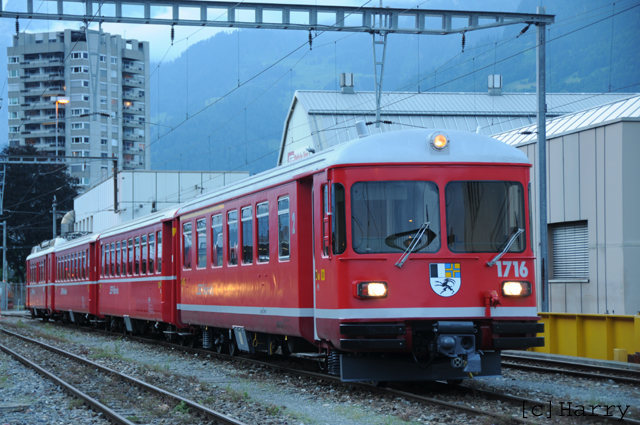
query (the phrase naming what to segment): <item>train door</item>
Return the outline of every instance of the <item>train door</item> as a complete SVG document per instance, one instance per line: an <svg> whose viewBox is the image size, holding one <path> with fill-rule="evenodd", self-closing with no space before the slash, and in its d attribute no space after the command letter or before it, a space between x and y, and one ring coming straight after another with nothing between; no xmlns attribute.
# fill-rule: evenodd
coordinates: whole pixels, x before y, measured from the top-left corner
<svg viewBox="0 0 640 425"><path fill-rule="evenodd" d="M321 312L335 307L332 306L331 270L331 250L330 245L331 211L329 205L331 197L331 185L325 173L314 176L313 193L313 243L314 273L314 336L316 340L323 339L322 322L323 321Z"/></svg>

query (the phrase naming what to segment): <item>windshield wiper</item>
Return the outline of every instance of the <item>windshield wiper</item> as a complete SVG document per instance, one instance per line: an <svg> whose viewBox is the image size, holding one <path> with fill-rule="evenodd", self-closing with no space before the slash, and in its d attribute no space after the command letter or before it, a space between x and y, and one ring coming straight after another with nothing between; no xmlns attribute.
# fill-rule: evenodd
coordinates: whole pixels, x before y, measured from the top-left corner
<svg viewBox="0 0 640 425"><path fill-rule="evenodd" d="M411 243L406 249L402 255L399 259L394 265L401 269L403 265L420 241L426 230L428 230L430 223L428 220L427 222L423 223L417 231L415 237Z"/></svg>
<svg viewBox="0 0 640 425"><path fill-rule="evenodd" d="M521 234L525 231L523 230L525 229L519 228L513 236L512 236L503 250L491 260L492 261L487 262L487 266L491 267L509 250L511 246L519 236Z"/></svg>

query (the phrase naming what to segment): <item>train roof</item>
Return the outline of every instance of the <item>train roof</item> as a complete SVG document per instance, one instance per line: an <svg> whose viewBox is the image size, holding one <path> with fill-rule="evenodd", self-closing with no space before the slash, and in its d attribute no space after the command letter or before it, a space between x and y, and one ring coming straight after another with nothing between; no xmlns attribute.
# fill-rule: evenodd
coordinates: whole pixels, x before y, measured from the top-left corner
<svg viewBox="0 0 640 425"><path fill-rule="evenodd" d="M423 163L427 164L450 163L505 163L529 165L529 160L524 153L493 138L479 134L455 130L422 129L387 132L361 138L329 148L300 160L260 173L219 189L215 192L198 197L181 205L177 213L181 215L257 190L290 180L299 175L321 170L330 167L360 164L410 164ZM430 137L437 132L441 132L447 135L450 141L448 153L436 152L430 145Z"/></svg>
<svg viewBox="0 0 640 425"><path fill-rule="evenodd" d="M153 225L174 217L178 209L175 205L157 212L146 215L109 229L100 234L100 239L124 233L128 231L149 225Z"/></svg>

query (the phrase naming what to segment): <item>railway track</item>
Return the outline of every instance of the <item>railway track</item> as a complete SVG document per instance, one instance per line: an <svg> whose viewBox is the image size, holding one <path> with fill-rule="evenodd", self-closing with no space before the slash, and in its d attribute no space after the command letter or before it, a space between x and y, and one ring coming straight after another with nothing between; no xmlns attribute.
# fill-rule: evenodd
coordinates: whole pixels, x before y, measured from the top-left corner
<svg viewBox="0 0 640 425"><path fill-rule="evenodd" d="M149 384L63 350L25 336L2 329L3 339L17 338L25 342L32 348L36 346L37 350L26 348L22 345L14 344L20 348L15 351L0 343L0 350L12 356L20 362L52 380L88 405L94 410L102 413L114 424L131 425L148 422L155 417L171 418L178 411L181 415L189 414L198 419L198 423L202 423L202 418L206 418L206 423L213 423L223 425L245 425L244 423L223 414L204 407L198 403ZM45 349L53 355L44 355L40 349ZM174 405L173 409L169 409L169 404ZM156 410L152 406L161 407ZM163 411L162 406L168 406Z"/></svg>
<svg viewBox="0 0 640 425"><path fill-rule="evenodd" d="M543 373L557 373L589 379L600 379L611 380L615 382L635 385L640 387L640 369L634 369L592 364L578 363L574 361L559 359L545 359L536 357L524 356L502 353L502 363L503 367L512 368Z"/></svg>
<svg viewBox="0 0 640 425"><path fill-rule="evenodd" d="M424 391L408 391L401 385L397 388L381 388L371 384L361 383L343 383L337 378L332 376L301 369L296 367L244 357L231 356L204 349L181 346L165 341L153 340L137 336L127 336L127 338L147 344L160 345L174 349L179 348L187 352L240 362L250 366L275 370L288 374L312 378L336 384L349 386L389 397L399 397L413 402L459 412L467 415L478 416L487 416L495 419L512 423L531 423L521 416L531 418L532 414L526 415L535 406L548 406L548 401L538 400L464 386L451 387L443 384L430 388L425 396ZM636 425L640 425L640 421L626 417L610 417L598 412L593 412L593 418L585 418L585 423L592 421L599 423L606 419L619 421ZM487 401L501 401L488 409L473 407L482 404L486 404ZM575 408L568 410L575 415L577 411ZM101 331L105 334L114 335L109 332Z"/></svg>

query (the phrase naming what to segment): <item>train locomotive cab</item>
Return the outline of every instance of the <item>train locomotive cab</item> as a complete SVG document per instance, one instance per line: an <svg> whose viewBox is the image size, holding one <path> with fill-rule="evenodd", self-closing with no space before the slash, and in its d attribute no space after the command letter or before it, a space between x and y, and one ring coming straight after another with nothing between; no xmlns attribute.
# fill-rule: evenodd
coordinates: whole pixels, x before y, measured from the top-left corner
<svg viewBox="0 0 640 425"><path fill-rule="evenodd" d="M524 154L491 138L464 132L410 131L371 136L347 148L341 151L342 164L314 176L314 219L315 317L314 330L316 338L327 351L329 371L347 381L376 380L456 380L476 376L500 375L500 350L543 346L543 339L535 336L543 325L537 323L533 253L530 240L529 193L529 163Z"/></svg>

